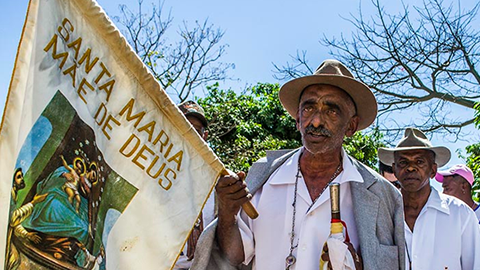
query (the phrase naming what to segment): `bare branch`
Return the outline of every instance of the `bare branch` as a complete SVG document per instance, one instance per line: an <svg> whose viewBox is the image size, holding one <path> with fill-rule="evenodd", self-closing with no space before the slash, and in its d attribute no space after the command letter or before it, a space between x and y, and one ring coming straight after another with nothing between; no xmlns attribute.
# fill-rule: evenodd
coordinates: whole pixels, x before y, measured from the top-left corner
<svg viewBox="0 0 480 270"><path fill-rule="evenodd" d="M447 108L455 104L472 110L480 95L480 74L478 69L480 56L480 33L477 27L480 2L468 10L462 9L459 0L457 5L446 5L443 0L426 0L412 8L404 5L402 11L397 14L390 14L378 0L371 0L376 13L367 19L360 8L358 15L347 19L357 29L348 38L342 35L338 38L322 37L321 44L330 48L330 53L349 67L354 75L370 86L376 95L379 106L379 118L388 130L401 130L405 127L396 126L391 117L397 115L389 112L401 112L408 109L418 113L422 130L439 132L447 130L449 134L457 136L462 128L473 123L472 118L462 122L456 119L455 112ZM288 79L300 76L308 69L307 57L305 51L285 66L274 65L278 79ZM410 124L414 127L417 120L411 119Z"/></svg>
<svg viewBox="0 0 480 270"><path fill-rule="evenodd" d="M164 17L163 10L163 2L159 2L157 6L153 3L151 9L144 13L143 0L138 0L138 6L136 11L132 11L125 5L120 6L121 16L113 18L124 27L123 32L132 47L167 92L174 95L181 102L194 95L195 90L217 81L229 79L228 72L233 68L233 64L219 62L226 51L227 45L221 43L224 32L206 21L202 22L196 21L194 26L190 27L186 21L175 34L168 32L174 20L170 12Z"/></svg>

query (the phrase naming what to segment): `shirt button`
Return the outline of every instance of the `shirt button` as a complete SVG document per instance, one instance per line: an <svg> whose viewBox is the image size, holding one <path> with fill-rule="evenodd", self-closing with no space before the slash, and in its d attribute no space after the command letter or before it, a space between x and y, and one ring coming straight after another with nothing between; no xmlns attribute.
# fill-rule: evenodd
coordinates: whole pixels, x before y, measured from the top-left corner
<svg viewBox="0 0 480 270"><path fill-rule="evenodd" d="M303 244L302 249L304 251L307 249L305 244L304 246Z"/></svg>

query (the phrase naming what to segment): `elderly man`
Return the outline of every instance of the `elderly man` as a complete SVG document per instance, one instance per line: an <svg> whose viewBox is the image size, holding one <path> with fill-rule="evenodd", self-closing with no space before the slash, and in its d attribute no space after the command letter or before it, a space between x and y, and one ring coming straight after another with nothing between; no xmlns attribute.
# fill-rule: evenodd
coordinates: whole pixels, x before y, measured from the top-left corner
<svg viewBox="0 0 480 270"><path fill-rule="evenodd" d="M244 173L220 178L216 187L219 205L217 222L210 225L200 240L192 269L318 269L323 246L329 235L331 217L329 192L324 192L332 181L340 183L341 191L340 201L342 218L346 224L350 238L349 247L357 269L404 269L404 246L402 202L400 193L384 179L370 169L347 155L342 147L344 137L353 135L356 131L368 127L376 117L377 107L375 98L367 86L356 79L344 65L334 59L323 62L314 74L292 80L283 85L279 93L280 100L290 115L296 119L297 127L302 136L303 147L289 152L269 152L267 157L254 164L250 170L247 180L250 192L242 180ZM256 220L248 219L243 210L238 213L242 204L252 197L251 201L260 214ZM363 258L363 266L359 257L359 253Z"/></svg>
<svg viewBox="0 0 480 270"><path fill-rule="evenodd" d="M189 269L191 265L198 239L203 230L205 224L210 223L214 218L214 195L212 194L207 201L201 216L195 225L188 239L186 244L175 265L173 270ZM177 106L204 141L206 141L208 134L207 128L208 124L205 114L204 109L194 101L189 100L177 105Z"/></svg>
<svg viewBox="0 0 480 270"><path fill-rule="evenodd" d="M430 186L430 179L436 175L437 167L445 165L450 159L450 151L443 146L433 147L431 143L420 130L413 128L407 128L404 136L395 148L380 148L378 154L380 161L388 165L392 164L393 170L401 185L401 192L403 196L405 220L405 232L407 260L407 269L461 269L465 270L480 269L480 229L476 218L472 210L465 204L457 198L442 194Z"/></svg>
<svg viewBox="0 0 480 270"><path fill-rule="evenodd" d="M471 192L474 181L475 181L473 173L470 168L462 164L458 164L453 166L447 170L437 172L435 179L442 184L443 189L443 193L453 196L461 200L471 207L480 222L480 205L475 202L472 198Z"/></svg>

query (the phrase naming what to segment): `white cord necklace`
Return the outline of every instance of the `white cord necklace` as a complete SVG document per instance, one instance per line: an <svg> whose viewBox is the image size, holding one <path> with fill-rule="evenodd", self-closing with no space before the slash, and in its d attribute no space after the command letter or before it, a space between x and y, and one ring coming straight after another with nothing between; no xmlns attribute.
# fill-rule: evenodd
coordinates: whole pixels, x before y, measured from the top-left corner
<svg viewBox="0 0 480 270"><path fill-rule="evenodd" d="M292 205L293 209L292 222L292 227L290 235L290 250L289 254L286 258L286 270L290 270L290 268L294 265L296 261L296 257L293 255L293 251L298 247L298 241L296 246L295 244L294 246L295 230L296 204L297 197L298 179L302 177L300 174L300 160L302 156L303 152L301 152L298 161L298 165L295 183L294 190L294 199ZM336 170L328 182L319 194L308 208L307 213L316 202L326 189L329 185L338 175L341 170L342 161L337 167Z"/></svg>

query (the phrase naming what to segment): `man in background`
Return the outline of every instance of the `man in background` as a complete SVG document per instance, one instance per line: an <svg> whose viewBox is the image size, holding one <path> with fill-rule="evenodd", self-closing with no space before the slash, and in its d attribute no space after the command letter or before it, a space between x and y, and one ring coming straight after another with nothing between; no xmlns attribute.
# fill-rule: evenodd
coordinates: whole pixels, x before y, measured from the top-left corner
<svg viewBox="0 0 480 270"><path fill-rule="evenodd" d="M177 270L189 269L191 265L198 239L203 230L204 226L208 225L215 217L214 208L214 196L213 193L208 199L202 213L196 223L179 258L176 263L174 269ZM178 105L178 107L203 140L206 141L208 134L207 127L208 125L203 108L193 101L189 100Z"/></svg>
<svg viewBox="0 0 480 270"><path fill-rule="evenodd" d="M395 148L379 148L378 152L379 160L388 165L392 164L393 170L401 185L401 190L404 206L406 252L407 256L406 269L460 269L465 270L480 269L480 229L477 218L471 209L457 198L442 194L430 185L430 179L436 176L437 168L443 166L450 160L451 154L448 148L441 146L433 146L422 131L415 128L406 128L404 136Z"/></svg>
<svg viewBox="0 0 480 270"><path fill-rule="evenodd" d="M458 164L453 166L447 170L437 172L435 179L442 184L443 189L443 193L449 195L453 196L461 200L467 204L475 213L478 219L480 220L480 208L478 204L473 200L471 194L472 188L474 181L474 176L472 171L466 165Z"/></svg>
<svg viewBox="0 0 480 270"><path fill-rule="evenodd" d="M379 173L393 185L398 189L400 189L400 184L393 172L393 170L391 166L385 164L380 161L379 162Z"/></svg>

